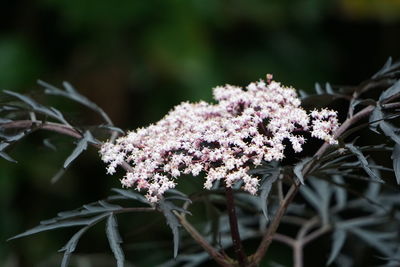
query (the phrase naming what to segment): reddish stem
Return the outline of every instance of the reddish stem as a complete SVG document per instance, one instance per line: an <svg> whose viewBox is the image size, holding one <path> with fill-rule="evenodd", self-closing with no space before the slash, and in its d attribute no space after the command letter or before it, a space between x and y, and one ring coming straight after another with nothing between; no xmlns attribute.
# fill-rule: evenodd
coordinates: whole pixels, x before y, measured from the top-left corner
<svg viewBox="0 0 400 267"><path fill-rule="evenodd" d="M231 234L233 245L234 250L236 254L239 265L240 266L247 266L247 258L242 245L239 231L238 226L236 213L233 194L232 188L230 187L225 186L225 190L227 203L227 211L228 211Z"/></svg>

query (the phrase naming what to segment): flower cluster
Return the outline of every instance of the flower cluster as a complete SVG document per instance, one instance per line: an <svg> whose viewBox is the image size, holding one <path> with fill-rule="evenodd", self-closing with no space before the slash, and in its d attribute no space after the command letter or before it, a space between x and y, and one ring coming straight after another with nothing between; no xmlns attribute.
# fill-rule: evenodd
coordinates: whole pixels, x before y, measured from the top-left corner
<svg viewBox="0 0 400 267"><path fill-rule="evenodd" d="M306 139L301 135L307 131L314 137L321 139L332 144L336 143L332 136L338 125L336 112L330 110L312 111L310 115L300 107L300 101L294 89L283 86L277 82L268 79L268 83L261 81L249 84L246 89L229 85L214 88L213 95L218 104L210 104L205 102L193 103L183 103L177 106L158 122L145 128L140 128L120 138L114 143L105 143L100 150L102 160L108 164L107 173L114 174L116 167L125 161L132 166L132 171L127 173L121 181L124 186L145 189L147 199L152 202L157 202L162 194L167 190L175 187L177 178L183 174L190 174L196 176L203 172L205 176L204 188L210 189L215 181L220 180L228 187L239 181L244 181L243 189L253 194L257 192L259 179L248 174L249 167L259 165L263 161L280 160L284 158L284 140L288 140L296 153L301 151Z"/></svg>

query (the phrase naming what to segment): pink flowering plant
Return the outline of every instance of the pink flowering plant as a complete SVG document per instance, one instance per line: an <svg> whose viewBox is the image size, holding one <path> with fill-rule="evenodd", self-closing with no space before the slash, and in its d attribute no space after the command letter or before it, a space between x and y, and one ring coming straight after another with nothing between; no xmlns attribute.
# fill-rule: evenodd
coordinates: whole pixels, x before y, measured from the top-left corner
<svg viewBox="0 0 400 267"><path fill-rule="evenodd" d="M139 191L146 190L146 199L151 202L157 202L167 189L174 188L181 174L191 174L197 177L202 171L205 175L204 189L211 189L215 181L221 181L228 188L239 182L243 183L243 189L253 195L258 194L259 178L248 173L251 168L260 166L262 162L280 161L284 158L285 140L289 140L289 144L295 152L301 152L306 141L302 133L310 132L312 137L319 138L330 144L338 144L332 135L339 125L335 111L324 109L308 113L300 107L301 102L293 88L286 87L277 82L271 80L267 82L261 81L249 84L246 89L229 85L214 88L213 95L218 104L210 104L205 102L193 103L181 103L156 124L130 132L126 136L118 138L115 142L105 142L100 150L102 160L108 164L107 173L114 174L118 165L128 163L132 167L121 181L122 185L127 188L134 187Z"/></svg>
<svg viewBox="0 0 400 267"><path fill-rule="evenodd" d="M393 266L400 264L400 247L399 238L400 220L398 188L400 181L400 139L395 120L400 113L400 63L389 60L382 69L371 78L357 86L349 87L316 86L316 94L309 95L302 91L300 98L295 89L272 80L272 74L243 88L230 85L213 88L214 103L181 103L155 124L126 133L113 125L112 121L102 109L79 93L66 82L63 90L41 81L46 93L71 99L90 108L101 115L106 123L97 127L110 133L108 140L94 135L94 130L72 125L59 110L40 104L28 96L9 91L3 91L13 99L2 105L0 156L9 161L14 161L6 152L12 144L35 130L49 130L78 139L77 145L63 165L66 169L89 145L98 149L101 159L106 165L106 172L121 180L121 188L112 189L115 194L72 211L62 212L56 217L12 238L16 238L63 227L81 227L60 251L64 253L61 266L67 266L81 236L91 227L106 219L106 235L118 266L124 266L126 262L116 216L121 213L156 212L163 214L174 236L174 259L165 262L163 266L197 266L212 261L221 266L257 266L269 262L268 250L272 242L279 242L293 248L293 266L302 267L305 261L304 247L311 242L320 242L323 237L330 236L324 263L340 266L359 266L359 260L351 257L353 249L361 246L370 248L379 259L378 263ZM191 205L195 203L201 203L218 214L194 226L190 221ZM179 184L189 179L201 179L203 190L189 194L177 190ZM383 142L357 140L366 128L383 137ZM332 108L339 102L345 102L346 110L343 116ZM387 154L392 161L380 163L376 153ZM179 248L179 239L194 240L186 243ZM123 175L119 175L118 169L124 169Z"/></svg>

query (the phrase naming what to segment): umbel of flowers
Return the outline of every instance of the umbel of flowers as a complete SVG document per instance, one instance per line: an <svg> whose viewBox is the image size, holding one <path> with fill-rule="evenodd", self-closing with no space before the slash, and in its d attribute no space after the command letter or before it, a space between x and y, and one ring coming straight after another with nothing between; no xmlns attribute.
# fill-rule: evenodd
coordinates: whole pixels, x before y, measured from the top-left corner
<svg viewBox="0 0 400 267"><path fill-rule="evenodd" d="M259 179L248 174L250 167L259 165L263 161L280 160L284 158L284 139L288 140L295 152L302 152L302 146L306 141L302 134L307 131L313 136L334 145L333 133L338 126L337 115L335 111L324 109L308 113L300 107L301 102L294 89L271 80L267 82L261 81L249 84L245 89L229 85L214 88L213 93L216 104L203 102L195 103L182 103L169 112L166 116L155 124L130 132L113 143L105 142L100 151L103 161L108 163L107 172L113 175L117 166L127 161L132 167L132 171L127 173L121 181L124 187L134 187L138 190L147 190L146 199L156 203L166 190L175 187L179 176L186 174L198 175L203 172L205 176L204 188L210 189L214 181L222 180L228 188L242 179L244 185L242 189L256 195Z"/></svg>

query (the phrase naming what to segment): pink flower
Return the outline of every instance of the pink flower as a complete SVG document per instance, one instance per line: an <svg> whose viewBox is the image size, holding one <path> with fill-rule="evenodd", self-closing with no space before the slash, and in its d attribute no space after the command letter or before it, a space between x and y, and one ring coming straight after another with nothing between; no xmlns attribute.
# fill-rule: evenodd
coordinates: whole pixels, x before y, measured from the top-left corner
<svg viewBox="0 0 400 267"><path fill-rule="evenodd" d="M147 190L146 198L155 203L165 191L175 187L178 178L183 174L191 174L195 176L204 173L206 179L203 187L210 190L215 180L223 180L228 188L240 180L244 182L243 189L253 194L257 193L259 180L247 173L252 166L261 164L262 161L280 160L284 158L284 140L289 140L295 152L301 152L306 139L299 133L309 131L312 136L333 144L337 142L332 136L338 125L336 111L324 109L320 111L314 110L309 114L300 107L300 100L293 88L283 86L277 82L270 80L268 84L261 80L248 85L246 89L229 85L214 88L213 94L217 104L210 104L205 102L193 103L185 102L177 106L158 122L147 127L138 129L118 139L115 144L105 142L100 151L103 161L108 164L107 173L114 174L116 167L125 161L131 164L133 172L126 175L121 181L124 186Z"/></svg>

